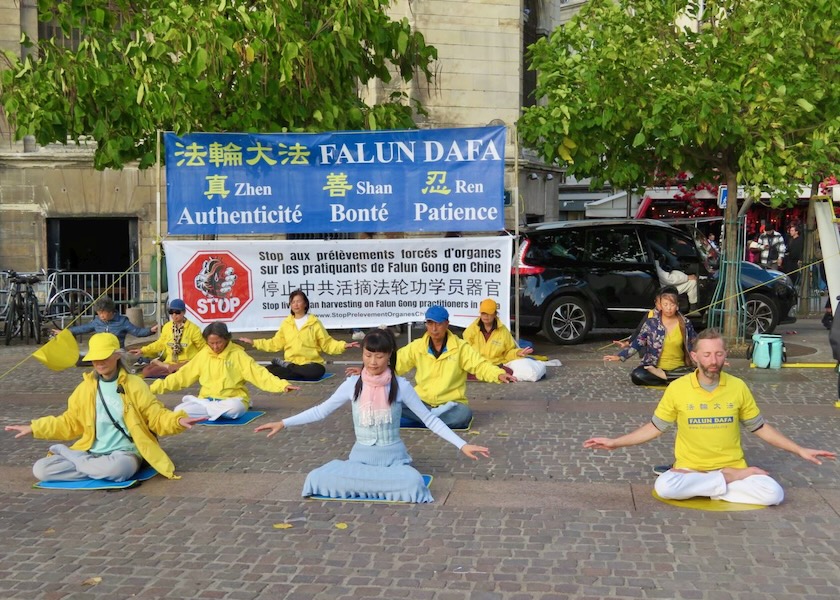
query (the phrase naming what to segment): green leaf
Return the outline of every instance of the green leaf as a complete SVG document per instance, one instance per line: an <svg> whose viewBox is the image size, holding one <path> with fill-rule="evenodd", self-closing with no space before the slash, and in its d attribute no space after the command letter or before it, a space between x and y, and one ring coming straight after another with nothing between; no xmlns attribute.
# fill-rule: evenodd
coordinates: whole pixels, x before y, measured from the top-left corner
<svg viewBox="0 0 840 600"><path fill-rule="evenodd" d="M408 46L408 34L404 31L400 31L397 38L397 49L400 54L405 54Z"/></svg>
<svg viewBox="0 0 840 600"><path fill-rule="evenodd" d="M194 70L194 74L198 75L202 74L205 70L207 65L208 57L207 51L203 48L199 48L195 53Z"/></svg>
<svg viewBox="0 0 840 600"><path fill-rule="evenodd" d="M642 132L638 132L640 133L637 133L633 141L633 147L638 147L644 144L645 144L646 138L644 133Z"/></svg>
<svg viewBox="0 0 840 600"><path fill-rule="evenodd" d="M807 112L811 112L815 109L814 105L804 98L798 98L795 103L800 106L803 110Z"/></svg>

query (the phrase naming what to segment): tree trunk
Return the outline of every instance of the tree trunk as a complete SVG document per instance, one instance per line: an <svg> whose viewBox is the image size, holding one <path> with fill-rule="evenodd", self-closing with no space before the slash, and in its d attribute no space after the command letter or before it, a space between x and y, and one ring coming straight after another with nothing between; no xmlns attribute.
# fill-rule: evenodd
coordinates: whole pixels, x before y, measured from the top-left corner
<svg viewBox="0 0 840 600"><path fill-rule="evenodd" d="M740 300L739 296L740 290L737 267L744 257L744 248L740 248L738 237L738 217L739 211L738 200L737 173L733 171L724 171L727 188L727 203L724 214L725 218L724 226L725 237L720 276L724 278L723 327L722 334L727 344L730 348L739 343L738 309Z"/></svg>

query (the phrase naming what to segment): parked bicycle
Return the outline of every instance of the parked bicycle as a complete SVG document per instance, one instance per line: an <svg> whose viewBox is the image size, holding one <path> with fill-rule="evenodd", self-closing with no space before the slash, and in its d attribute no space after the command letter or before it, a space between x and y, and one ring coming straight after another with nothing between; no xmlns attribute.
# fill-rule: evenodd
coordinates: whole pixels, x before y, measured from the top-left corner
<svg viewBox="0 0 840 600"><path fill-rule="evenodd" d="M41 280L37 275L21 275L11 270L7 270L9 285L4 313L5 329L5 342L8 346L14 337L19 337L27 343L32 340L40 344L41 334L41 314L33 285Z"/></svg>
<svg viewBox="0 0 840 600"><path fill-rule="evenodd" d="M58 283L61 271L55 270L46 274L46 300L44 308L41 314L44 329L63 329L72 324L79 324L81 318L94 316L92 307L94 300L93 296L84 289L73 287L61 288Z"/></svg>
<svg viewBox="0 0 840 600"><path fill-rule="evenodd" d="M44 270L37 274L20 274L12 270L0 271L7 276L8 286L4 289L0 289L0 317L4 322L3 336L8 346L14 337L19 337L27 343L31 340L40 343L42 336L47 337L50 330L64 328L73 323L78 323L83 318L93 316L93 296L85 290L78 288L60 288L58 284L60 271L53 271L47 274ZM42 281L46 277L43 306L38 299L38 294L34 286Z"/></svg>

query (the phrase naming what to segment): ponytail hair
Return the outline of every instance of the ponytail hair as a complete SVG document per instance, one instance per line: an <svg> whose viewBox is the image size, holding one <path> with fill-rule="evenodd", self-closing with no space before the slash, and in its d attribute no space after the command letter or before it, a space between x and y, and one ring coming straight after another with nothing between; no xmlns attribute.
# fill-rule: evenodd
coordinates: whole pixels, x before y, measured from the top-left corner
<svg viewBox="0 0 840 600"><path fill-rule="evenodd" d="M366 334L361 344L361 348L370 352L383 353L389 353L389 362L388 367L391 373L391 381L388 400L390 406L395 402L398 390L398 384L396 378L397 343L393 334L388 328L382 329L377 328L370 331ZM355 385L353 401L357 400L361 392L363 384L361 375Z"/></svg>

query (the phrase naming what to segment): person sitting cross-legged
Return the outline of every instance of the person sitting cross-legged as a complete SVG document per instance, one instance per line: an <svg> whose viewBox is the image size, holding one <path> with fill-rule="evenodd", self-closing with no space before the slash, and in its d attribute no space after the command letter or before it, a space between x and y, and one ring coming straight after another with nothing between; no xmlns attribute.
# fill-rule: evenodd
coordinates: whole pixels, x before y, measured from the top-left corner
<svg viewBox="0 0 840 600"><path fill-rule="evenodd" d="M220 418L237 419L246 413L251 403L245 383L250 383L267 392L281 393L301 389L273 375L247 354L241 346L231 342L232 337L224 322L212 322L204 329L203 336L207 344L197 355L184 366L164 379L155 380L151 386L152 392L158 394L185 388L197 382L201 384L198 396L186 395L176 408L186 411L191 416L204 417L213 422Z"/></svg>
<svg viewBox="0 0 840 600"><path fill-rule="evenodd" d="M176 298L169 302L169 311L170 321L163 325L159 339L139 349L129 351L132 355L152 358L151 362L143 368L142 377L164 377L177 371L196 355L206 345L200 328L186 318L186 306L183 300Z"/></svg>
<svg viewBox="0 0 840 600"><path fill-rule="evenodd" d="M692 366L689 349L696 335L691 322L678 311L678 298L676 293L665 291L659 294L659 311L647 319L636 337L631 341L630 345L614 355L603 356L605 362L627 360L633 353L645 351L641 360L642 364L631 372L631 381L637 385L660 385L677 378L692 370Z"/></svg>
<svg viewBox="0 0 840 600"><path fill-rule="evenodd" d="M325 401L292 417L258 426L256 432L267 431L269 438L285 428L321 421L341 406L350 404L356 439L347 460L333 460L309 473L304 484L303 496L320 495L338 498L374 498L394 501L431 502L432 497L421 475L412 465L412 460L400 436L400 415L409 405L430 430L460 449L463 454L472 459L489 456L487 447L468 444L428 411L408 382L394 373L396 344L392 331L375 329L367 334L362 343L363 368L360 375L349 378Z"/></svg>
<svg viewBox="0 0 840 600"><path fill-rule="evenodd" d="M332 338L319 319L309 312L310 303L305 293L299 289L292 292L289 297L290 315L282 321L278 330L272 338L262 339L254 339L247 337L238 337L239 342L252 345L258 350L269 352L284 352L282 359L276 357L267 368L269 372L280 378L305 381L317 381L323 377L326 371L324 360L320 353L335 354L342 354L346 349L359 347L359 341L346 342Z"/></svg>
<svg viewBox="0 0 840 600"><path fill-rule="evenodd" d="M726 359L726 346L719 332L706 328L697 338L691 356L697 367L696 371L672 382L665 391L650 422L632 432L615 438L593 437L583 443L584 448L609 450L642 444L658 437L670 427L676 425L675 460L673 467L659 476L655 484L656 494L665 499L681 500L696 497L706 497L725 501L769 506L780 504L784 497L784 490L763 468L748 465L745 459L740 436L741 426L771 445L787 451L815 464L821 464L821 459L836 459L835 452L805 448L785 436L763 418L749 389L742 380L723 372Z"/></svg>
<svg viewBox="0 0 840 600"><path fill-rule="evenodd" d="M183 432L204 419L187 416L186 412L169 410L154 396L141 378L128 373L121 361L120 342L112 333L97 333L90 338L89 350L83 360L92 361L93 371L84 374L83 380L69 397L66 411L58 416L48 416L33 420L29 425L8 425L4 430L17 432L16 439L30 434L39 439L67 440L79 437L73 445L55 444L50 447L51 455L36 462L33 467L34 476L41 481L73 481L92 479L120 482L131 479L145 462L167 478L175 478L173 463L159 444L158 437Z"/></svg>
<svg viewBox="0 0 840 600"><path fill-rule="evenodd" d="M468 344L490 362L500 367L508 373L513 374L512 368L506 367L505 363L527 356L533 352L533 347L520 348L510 331L501 321L498 316L498 305L495 300L488 298L480 302L479 317L464 330L462 337Z"/></svg>
<svg viewBox="0 0 840 600"><path fill-rule="evenodd" d="M473 416L466 397L466 381L468 372L474 374L478 380L494 383L516 382L516 378L487 360L463 340L449 330L449 313L443 306L433 305L425 313L426 334L398 350L396 372L401 375L415 369L415 390L424 404L450 428L461 429L468 426ZM403 417L413 424L421 424L422 420L408 408L404 406Z"/></svg>

